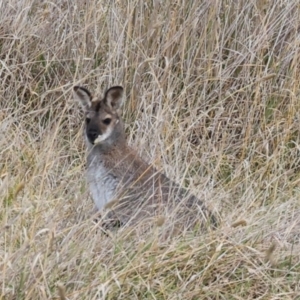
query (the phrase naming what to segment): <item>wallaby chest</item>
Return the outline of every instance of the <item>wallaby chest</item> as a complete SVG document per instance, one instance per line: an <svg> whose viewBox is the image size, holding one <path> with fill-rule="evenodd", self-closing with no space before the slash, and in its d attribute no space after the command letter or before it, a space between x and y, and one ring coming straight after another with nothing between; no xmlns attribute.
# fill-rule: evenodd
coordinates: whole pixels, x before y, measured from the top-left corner
<svg viewBox="0 0 300 300"><path fill-rule="evenodd" d="M117 188L120 182L120 180L115 175L112 170L106 167L102 160L93 160L93 158L88 159L87 177L87 181L90 189L91 195L98 210L103 209L106 204L111 201L116 197L117 192Z"/></svg>

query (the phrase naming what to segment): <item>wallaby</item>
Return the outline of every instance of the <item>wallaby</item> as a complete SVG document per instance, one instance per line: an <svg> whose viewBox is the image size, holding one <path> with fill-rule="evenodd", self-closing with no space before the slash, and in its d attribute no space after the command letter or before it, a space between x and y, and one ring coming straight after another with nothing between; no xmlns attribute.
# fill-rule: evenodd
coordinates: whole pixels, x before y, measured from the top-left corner
<svg viewBox="0 0 300 300"><path fill-rule="evenodd" d="M75 99L79 101L85 113L85 135L88 154L87 159L87 179L92 197L98 210L109 209L107 216L111 220L110 226L134 225L143 221L149 224L154 219L164 220L163 223L170 222L181 230L209 223L214 228L217 224L216 217L207 209L203 203L193 195L189 195L186 190L182 188L147 163L127 144L123 122L121 118L121 110L123 102L123 88L119 86L113 86L106 91L103 98L94 99L87 89L76 85L73 89ZM175 225L180 224L181 228Z"/></svg>

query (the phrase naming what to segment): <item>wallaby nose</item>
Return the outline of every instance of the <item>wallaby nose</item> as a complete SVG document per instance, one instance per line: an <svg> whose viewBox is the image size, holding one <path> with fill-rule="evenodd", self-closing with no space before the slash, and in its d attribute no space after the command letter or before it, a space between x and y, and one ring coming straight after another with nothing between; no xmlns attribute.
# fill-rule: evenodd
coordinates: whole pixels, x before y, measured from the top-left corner
<svg viewBox="0 0 300 300"><path fill-rule="evenodd" d="M95 140L98 136L99 135L98 131L94 129L90 129L89 131L88 129L87 136L88 138L91 143L93 144Z"/></svg>

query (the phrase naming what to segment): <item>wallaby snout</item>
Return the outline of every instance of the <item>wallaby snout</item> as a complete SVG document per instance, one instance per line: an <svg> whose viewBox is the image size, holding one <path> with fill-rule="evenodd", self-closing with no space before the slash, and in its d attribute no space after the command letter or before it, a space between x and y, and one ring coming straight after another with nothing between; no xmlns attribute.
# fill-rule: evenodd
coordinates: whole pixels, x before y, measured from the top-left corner
<svg viewBox="0 0 300 300"><path fill-rule="evenodd" d="M89 129L87 132L87 136L91 144L94 144L95 139L96 140L100 133L97 130L93 129Z"/></svg>

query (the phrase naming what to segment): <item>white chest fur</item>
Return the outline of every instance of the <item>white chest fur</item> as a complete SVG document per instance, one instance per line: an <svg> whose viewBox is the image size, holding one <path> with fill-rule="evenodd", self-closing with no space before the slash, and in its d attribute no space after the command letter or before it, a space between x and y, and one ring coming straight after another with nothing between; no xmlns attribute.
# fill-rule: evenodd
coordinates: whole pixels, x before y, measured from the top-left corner
<svg viewBox="0 0 300 300"><path fill-rule="evenodd" d="M87 171L87 180L93 200L98 210L100 210L109 202L113 200L116 194L117 187L119 182L115 176L100 163L98 163L89 167Z"/></svg>

